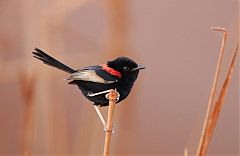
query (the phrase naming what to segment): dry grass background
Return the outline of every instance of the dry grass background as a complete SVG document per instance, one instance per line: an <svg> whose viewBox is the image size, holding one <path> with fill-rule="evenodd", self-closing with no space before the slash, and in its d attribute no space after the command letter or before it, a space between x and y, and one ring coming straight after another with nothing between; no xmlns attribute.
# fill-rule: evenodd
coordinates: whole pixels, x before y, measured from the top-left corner
<svg viewBox="0 0 240 156"><path fill-rule="evenodd" d="M202 36L198 34L204 40L190 41L186 36L195 32L187 27L180 17L175 18L176 27L166 22L171 23L174 13L167 14L168 10L175 7L176 2L168 2L164 5L159 5L157 10L165 10L166 14L160 12L152 22L150 17L159 12L153 12L154 5L141 1L136 2L123 0L119 1L110 0L100 1L95 0L47 1L21 0L17 1L0 1L1 20L0 27L0 70L1 74L0 81L1 105L0 155L7 155L93 155L102 154L104 138L104 134L100 123L91 105L81 97L78 91L64 84L63 80L66 75L38 63L30 56L34 46L39 46L61 60L75 67L98 63L119 55L127 55L147 64L148 72L141 74L145 79L140 79L134 89L135 94L129 97L127 101L116 108L116 133L113 138L113 145L111 151L116 155L183 155L184 147L187 143L186 134L181 135L184 128L191 134L193 124L187 124L188 119L179 115L180 109L176 111L164 97L168 93L176 99L175 103L182 104L172 88L174 81L179 84L181 80L172 79L177 71L177 67L174 63L185 66L191 66L192 60L184 58L182 62L175 58L181 57L179 53L174 54L171 48L176 46L179 51L191 50L175 44L181 40L186 40L194 44L206 46L203 49L213 52L218 45L211 39L213 46L204 42L206 33L201 32L213 25L196 26ZM229 47L234 46L237 39L234 26L240 23L230 22L230 36ZM224 150L226 155L237 155L236 148L231 148L225 144L225 148L221 148L223 144L215 145L219 151ZM134 35L135 29L139 30L144 23L155 32L141 32ZM218 16L218 21L224 21L231 15L222 17L216 15L211 18L209 14L209 23ZM187 0L184 8L190 5L188 11L196 13L190 9L199 7ZM196 148L189 146L187 154L191 155L196 153ZM138 45L133 51L145 51L141 53L131 52L130 43ZM177 117L184 118L183 124L169 122L178 121ZM194 84L205 79L199 70L199 78ZM217 58L206 54L206 62ZM181 9L181 4L177 4L184 15L188 17L188 12ZM194 15L187 21L197 21L198 16ZM137 19L139 23L134 29L131 24ZM186 114L188 109L193 110L191 107L182 105ZM198 134L189 144L199 141ZM133 15L139 9L146 14ZM165 116L161 114L170 109L172 113ZM140 8L130 7L131 3L137 3ZM166 19L156 26L153 21ZM80 30L92 29L88 35ZM157 44L157 48L166 47L165 49L154 49L152 44ZM160 41L153 38L160 32ZM212 117L218 116L219 106L215 112ZM209 72L206 76L211 80L213 74ZM229 79L229 75L223 85L227 86ZM167 77L163 75L169 75L171 80L167 81ZM240 85L236 81L231 85ZM216 101L222 108L222 102ZM228 23L215 22L220 25ZM215 139L222 138L218 134ZM190 43L183 46L191 47ZM170 37L171 32L176 35ZM223 87L223 94L227 87ZM210 154L217 152L210 150ZM132 41L135 35L136 42ZM189 92L184 89L185 95ZM199 50L197 55L201 58ZM228 62L222 66L227 67ZM185 69L180 68L184 74ZM214 62L209 67L215 66ZM152 93L148 88L153 88ZM97 14L101 14L101 20ZM141 21L142 17L147 21ZM193 89L199 90L199 86ZM231 89L229 94L234 93ZM108 110L104 109L105 115ZM185 73L186 77L191 76ZM230 12L228 7L226 12ZM203 14L203 10L198 13ZM134 16L138 19L130 18ZM142 38L146 38L143 43ZM155 70L157 66L159 71ZM166 88L165 83L169 85ZM161 101L156 103L157 99ZM175 131L178 126L179 130ZM165 72L164 68L168 68ZM156 82L153 86L152 82ZM205 110L201 113L205 114Z"/></svg>

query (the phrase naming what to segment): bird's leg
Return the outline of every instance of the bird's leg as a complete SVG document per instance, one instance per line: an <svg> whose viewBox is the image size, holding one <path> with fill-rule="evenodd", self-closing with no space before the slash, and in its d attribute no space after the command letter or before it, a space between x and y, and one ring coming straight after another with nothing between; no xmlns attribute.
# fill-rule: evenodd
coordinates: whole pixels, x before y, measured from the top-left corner
<svg viewBox="0 0 240 156"><path fill-rule="evenodd" d="M106 90L104 91L103 91L95 93L88 93L88 95L87 96L91 97L103 94L111 92L109 91L111 90Z"/></svg>
<svg viewBox="0 0 240 156"><path fill-rule="evenodd" d="M106 123L98 107L99 106L94 105L94 107L102 123L104 127L104 131L106 128Z"/></svg>
<svg viewBox="0 0 240 156"><path fill-rule="evenodd" d="M107 94L104 96L108 99L109 94L110 91L112 89L110 89L108 90L107 90L95 93L88 93L87 96L92 97L103 94L107 93L109 93ZM117 97L116 102L119 100L120 96L120 95L117 91Z"/></svg>
<svg viewBox="0 0 240 156"><path fill-rule="evenodd" d="M108 131L107 129L107 125L98 107L99 106L94 105L94 107L102 123L104 127L104 131L106 132ZM109 90L111 89L107 90L95 93L88 93L87 97L88 96L91 97L107 93L105 96L108 100L109 98L109 94L111 90ZM117 91L117 96L116 103L119 99L120 97L120 95ZM113 135L114 132L114 128L113 127L111 131Z"/></svg>

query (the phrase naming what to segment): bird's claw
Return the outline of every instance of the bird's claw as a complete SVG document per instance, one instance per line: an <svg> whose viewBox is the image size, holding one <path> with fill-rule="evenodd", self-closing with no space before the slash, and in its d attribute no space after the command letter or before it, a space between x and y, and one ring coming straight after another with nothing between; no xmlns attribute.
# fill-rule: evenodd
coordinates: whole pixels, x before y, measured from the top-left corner
<svg viewBox="0 0 240 156"><path fill-rule="evenodd" d="M113 134L114 134L115 130L114 132L114 127L111 127L113 128L109 130L105 125L104 130L104 132L109 132Z"/></svg>
<svg viewBox="0 0 240 156"><path fill-rule="evenodd" d="M93 96L94 93L92 92L88 92L87 95L89 97Z"/></svg>
<svg viewBox="0 0 240 156"><path fill-rule="evenodd" d="M120 98L120 94L117 92L116 91L117 95L116 102L118 102ZM106 99L109 99L109 93L105 95Z"/></svg>

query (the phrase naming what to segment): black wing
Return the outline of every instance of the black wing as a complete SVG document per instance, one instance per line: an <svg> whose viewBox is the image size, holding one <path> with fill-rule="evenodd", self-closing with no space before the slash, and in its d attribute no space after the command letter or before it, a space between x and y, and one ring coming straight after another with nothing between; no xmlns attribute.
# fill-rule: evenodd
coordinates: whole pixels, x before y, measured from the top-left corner
<svg viewBox="0 0 240 156"><path fill-rule="evenodd" d="M78 70L70 75L68 79L67 77L67 80L76 81L74 80L88 81L93 82L106 84L110 84L118 82L119 79L102 69L102 67L97 65L98 66L93 66L87 67L83 69Z"/></svg>

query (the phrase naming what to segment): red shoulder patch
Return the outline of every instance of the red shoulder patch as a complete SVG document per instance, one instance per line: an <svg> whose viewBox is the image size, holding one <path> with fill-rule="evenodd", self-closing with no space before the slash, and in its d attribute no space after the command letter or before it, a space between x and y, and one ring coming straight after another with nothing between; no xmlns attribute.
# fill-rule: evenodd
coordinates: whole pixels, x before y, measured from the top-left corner
<svg viewBox="0 0 240 156"><path fill-rule="evenodd" d="M108 65L106 64L103 64L99 66L102 66L102 69L110 74L118 77L119 78L121 78L121 73L118 71L112 68L108 67Z"/></svg>

